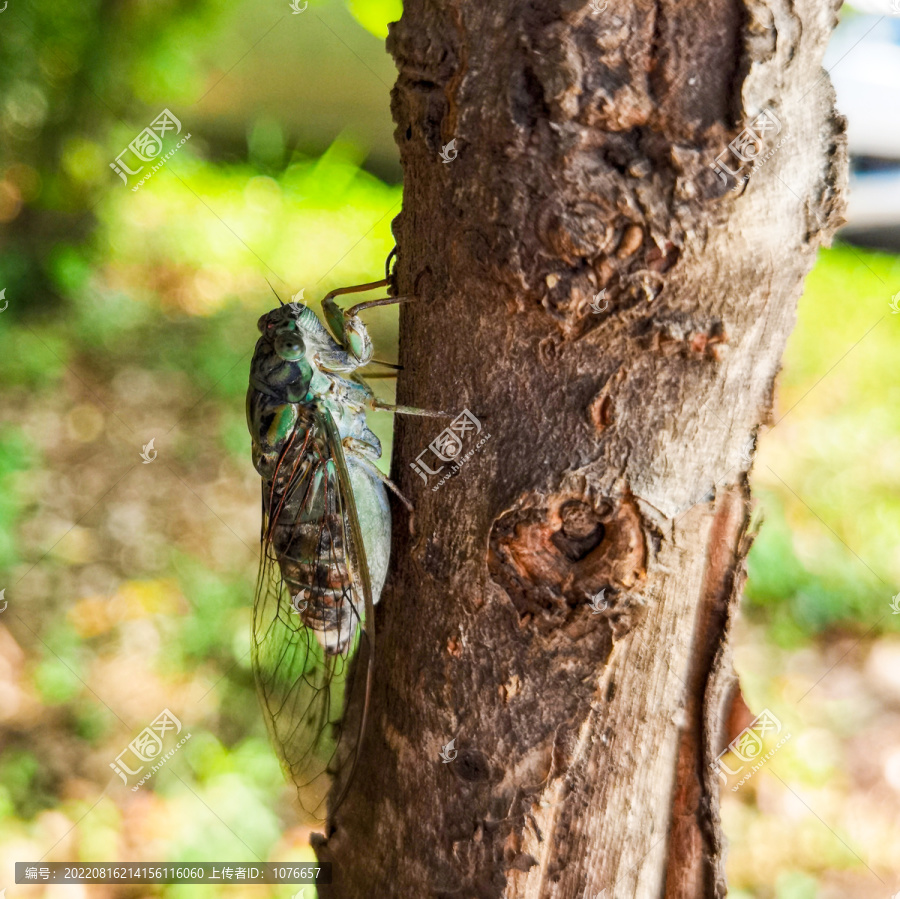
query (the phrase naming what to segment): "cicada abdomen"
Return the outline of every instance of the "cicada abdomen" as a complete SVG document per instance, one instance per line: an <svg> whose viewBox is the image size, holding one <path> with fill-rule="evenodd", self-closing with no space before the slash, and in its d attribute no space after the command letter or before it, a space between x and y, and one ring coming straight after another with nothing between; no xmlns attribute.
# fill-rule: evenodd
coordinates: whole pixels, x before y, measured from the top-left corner
<svg viewBox="0 0 900 899"><path fill-rule="evenodd" d="M347 514L341 502L337 464L329 452L322 430L317 426L316 413L305 415L308 410L300 407L300 420L280 457L273 478L265 483L264 518L269 526L266 539L279 566L284 584L294 608L306 626L312 629L326 654L339 654L347 648L364 616L362 589L354 591L351 586L354 573L358 574L359 560L355 564L347 557L353 546L344 539L343 517Z"/></svg>

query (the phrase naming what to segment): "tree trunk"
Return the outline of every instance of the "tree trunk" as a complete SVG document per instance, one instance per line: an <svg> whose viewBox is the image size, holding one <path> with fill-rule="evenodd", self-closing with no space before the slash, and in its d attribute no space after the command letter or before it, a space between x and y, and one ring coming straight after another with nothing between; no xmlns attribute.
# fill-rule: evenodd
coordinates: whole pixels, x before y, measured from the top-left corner
<svg viewBox="0 0 900 899"><path fill-rule="evenodd" d="M353 787L319 856L334 863L335 883L323 897L530 897L705 897L726 895L715 758L730 739L724 722L736 688L728 644L750 543L748 471L757 430L771 416L774 382L804 276L842 216L846 161L843 127L821 59L837 8L820 0L658 0L546 0L409 0L388 41L401 72L392 99L405 176L404 207L396 222L398 292L420 298L401 311L400 403L475 415L458 421L429 449L449 421L403 418L396 425L394 475L416 506L414 535L397 507L391 573L377 615L377 667L369 730ZM764 147L745 184L710 167L718 156L732 171L760 145L731 141L750 125ZM463 443L452 473L453 434Z"/></svg>

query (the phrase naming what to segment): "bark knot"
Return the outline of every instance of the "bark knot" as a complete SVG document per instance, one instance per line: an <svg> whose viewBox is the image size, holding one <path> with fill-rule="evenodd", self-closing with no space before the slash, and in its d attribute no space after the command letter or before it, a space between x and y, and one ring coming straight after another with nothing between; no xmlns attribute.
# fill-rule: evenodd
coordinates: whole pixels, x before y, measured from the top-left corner
<svg viewBox="0 0 900 899"><path fill-rule="evenodd" d="M617 619L627 614L630 603L627 593L645 577L646 547L641 518L631 496L595 498L565 493L550 496L539 502L522 501L518 508L505 512L495 521L491 531L488 564L492 579L505 590L523 623L528 622L540 631L548 632L563 627L574 636L591 622L609 621L618 632Z"/></svg>

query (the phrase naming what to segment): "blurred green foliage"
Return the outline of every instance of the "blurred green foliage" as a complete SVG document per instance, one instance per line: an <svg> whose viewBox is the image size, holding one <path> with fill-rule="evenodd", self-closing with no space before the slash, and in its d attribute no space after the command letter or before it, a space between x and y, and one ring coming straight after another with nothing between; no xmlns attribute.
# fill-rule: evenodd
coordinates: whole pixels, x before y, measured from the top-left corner
<svg viewBox="0 0 900 899"><path fill-rule="evenodd" d="M0 669L11 715L0 761L0 842L38 858L58 839L50 812L69 820L61 858L84 861L144 857L173 860L313 860L306 834L264 729L249 668L249 609L255 581L259 487L250 462L243 404L257 318L275 303L266 279L285 300L301 291L312 301L334 285L378 278L392 244L390 221L399 211L400 189L366 170L366 146L342 133L317 153L288 138L291 126L270 112L253 113L224 138L207 111L181 113L193 137L139 190L123 185L108 165L163 106L180 110L217 86L230 93L246 50L238 45L233 62L215 72L217 41L233 46L235 22L254 20L255 38L292 15L286 2L268 11L214 2L138 4L62 3L50 8L19 1L0 20L0 60L6 80L0 124L0 278L10 304L0 319L0 368L5 426L0 434L0 560L8 589L11 669ZM109 769L125 747L166 706L174 710L192 737L135 795ZM372 32L386 34L386 15L399 15L399 7L355 2L352 13ZM395 314L372 316L381 356L390 358L396 338ZM155 435L161 462L145 470L135 451ZM161 891L172 896L216 895L215 887L173 886ZM270 887L266 894L289 897L297 889ZM338 16L315 2L308 13ZM375 425L389 439L389 420Z"/></svg>
<svg viewBox="0 0 900 899"><path fill-rule="evenodd" d="M778 388L773 428L762 430L753 475L754 495L764 511L764 523L750 555L746 609L754 620L767 622L772 637L785 647L800 645L836 626L862 634L875 624L877 631L897 631L900 621L890 613L889 602L900 586L900 559L895 549L900 541L900 474L896 462L900 448L900 417L894 412L900 400L900 372L895 363L898 321L891 313L889 303L900 281L900 258L842 246L824 252L808 278L798 309L798 324L790 339Z"/></svg>
<svg viewBox="0 0 900 899"><path fill-rule="evenodd" d="M40 459L32 452L28 440L21 430L11 426L0 433L0 567L8 568L16 558L16 545L15 538L16 526L23 510L23 491L19 489L24 474L34 467L40 465Z"/></svg>
<svg viewBox="0 0 900 899"><path fill-rule="evenodd" d="M387 23L398 20L402 13L402 0L347 0L348 7L356 20L366 29L378 37L387 37Z"/></svg>

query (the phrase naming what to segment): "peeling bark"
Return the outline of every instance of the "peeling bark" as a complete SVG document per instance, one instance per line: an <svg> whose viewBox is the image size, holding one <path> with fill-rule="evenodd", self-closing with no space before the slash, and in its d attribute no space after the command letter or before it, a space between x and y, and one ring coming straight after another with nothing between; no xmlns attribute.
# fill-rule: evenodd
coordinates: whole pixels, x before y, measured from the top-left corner
<svg viewBox="0 0 900 899"><path fill-rule="evenodd" d="M474 412L489 437L444 485L410 468L447 423L407 418L397 423L393 472L416 507L415 535L396 514L392 570L378 612L377 672L366 748L352 788L318 854L336 866L328 897L632 897L684 899L725 896L724 848L712 762L728 741L727 718L738 694L728 646L749 546L748 444L771 413L774 382L803 281L820 246L841 221L846 163L843 127L821 59L837 8L814 0L648 2L555 0L539 5L521 0L406 0L403 20L392 26L389 45L400 71L392 102L405 176L403 212L395 222L398 291L420 299L401 310L401 404ZM717 176L709 164L767 107L787 138L743 186ZM459 156L444 164L440 150L454 138ZM453 738L459 755L445 763L439 752ZM463 454L476 447L476 437L463 433Z"/></svg>

